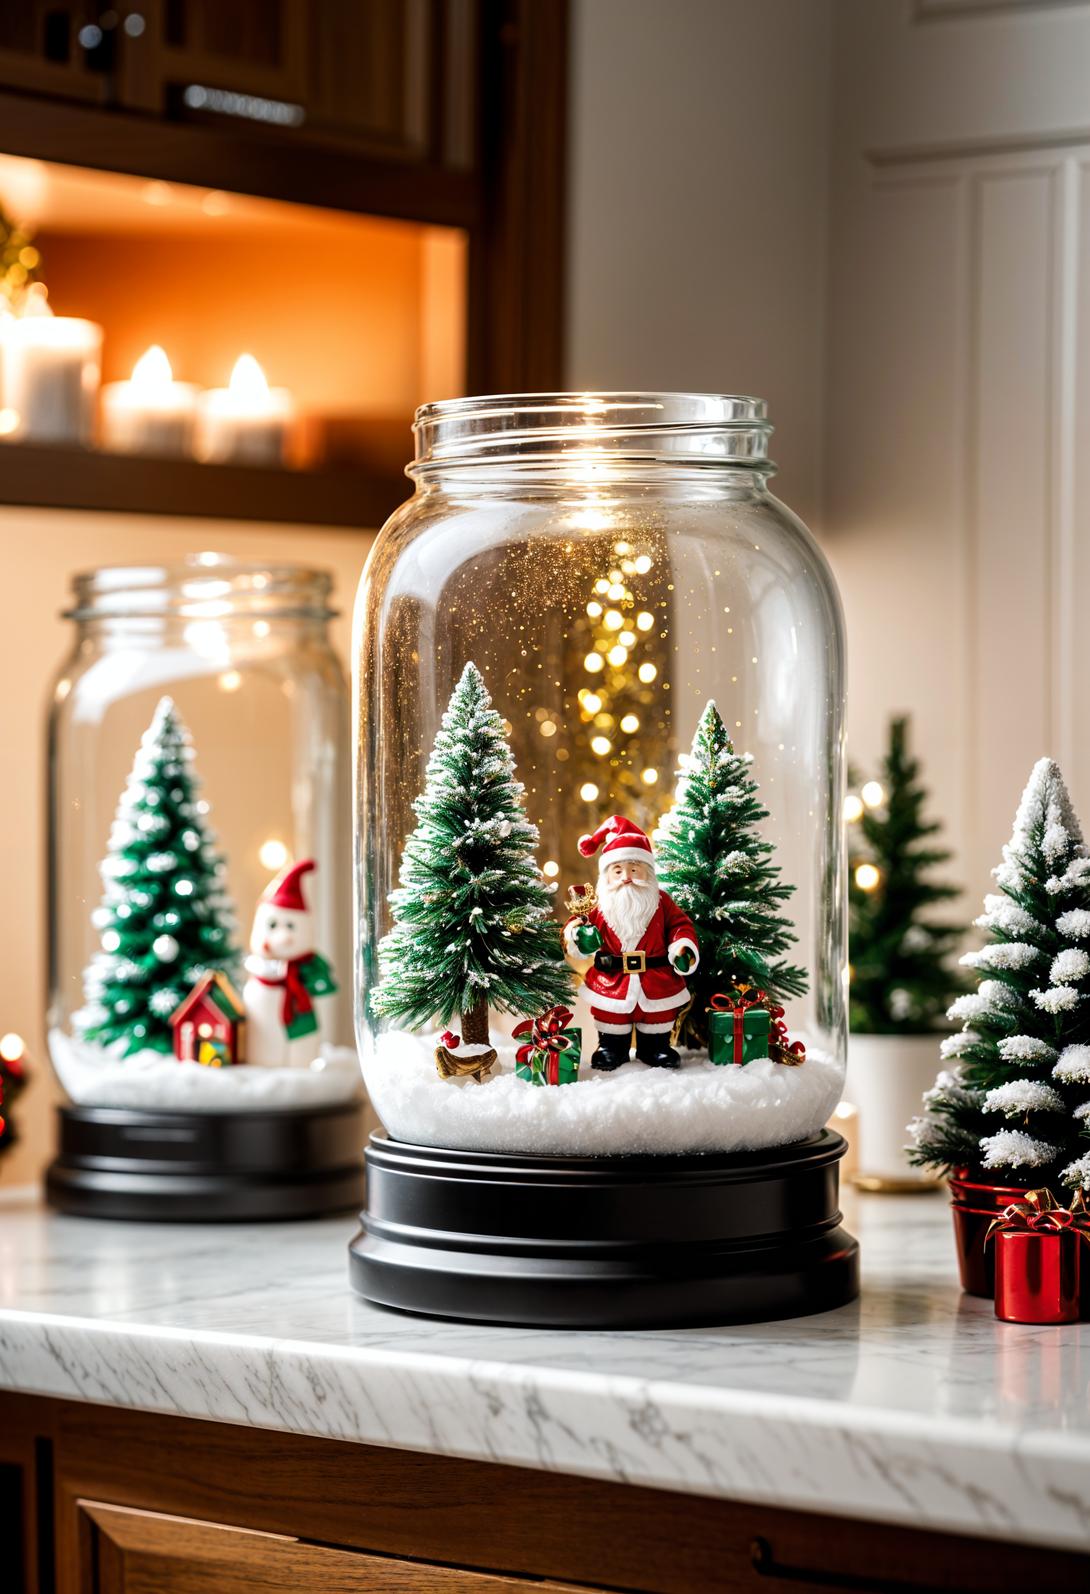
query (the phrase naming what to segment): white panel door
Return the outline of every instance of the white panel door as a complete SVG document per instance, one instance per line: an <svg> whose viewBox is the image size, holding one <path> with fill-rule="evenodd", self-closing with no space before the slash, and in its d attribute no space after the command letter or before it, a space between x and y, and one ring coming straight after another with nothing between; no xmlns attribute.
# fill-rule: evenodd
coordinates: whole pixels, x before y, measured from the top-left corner
<svg viewBox="0 0 1090 1594"><path fill-rule="evenodd" d="M909 709L939 815L947 821L971 907L988 886L1030 766L1044 752L1062 760L1086 824L1090 822L1090 643L1081 616L1090 609L1090 196L1090 5L931 5L922 0L842 0L836 12L833 260L830 329L826 546L844 590L850 648L849 747L858 763L877 757L890 713Z"/></svg>

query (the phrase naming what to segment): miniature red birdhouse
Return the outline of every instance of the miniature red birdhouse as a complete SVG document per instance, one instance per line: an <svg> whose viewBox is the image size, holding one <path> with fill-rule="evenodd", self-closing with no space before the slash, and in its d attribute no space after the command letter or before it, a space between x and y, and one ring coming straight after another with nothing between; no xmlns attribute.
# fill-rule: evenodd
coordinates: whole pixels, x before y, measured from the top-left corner
<svg viewBox="0 0 1090 1594"><path fill-rule="evenodd" d="M214 1068L245 1062L244 1039L245 1016L241 998L221 972L208 972L198 980L170 1017L174 1041L174 1055L180 1061L195 1062Z"/></svg>

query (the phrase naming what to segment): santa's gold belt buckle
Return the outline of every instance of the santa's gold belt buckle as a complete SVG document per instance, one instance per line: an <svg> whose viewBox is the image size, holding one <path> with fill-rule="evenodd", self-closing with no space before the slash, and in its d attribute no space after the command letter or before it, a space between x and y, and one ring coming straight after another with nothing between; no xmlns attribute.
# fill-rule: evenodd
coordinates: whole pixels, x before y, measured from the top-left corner
<svg viewBox="0 0 1090 1594"><path fill-rule="evenodd" d="M626 973L642 973L646 971L646 953L642 952L625 954L624 961L624 968Z"/></svg>

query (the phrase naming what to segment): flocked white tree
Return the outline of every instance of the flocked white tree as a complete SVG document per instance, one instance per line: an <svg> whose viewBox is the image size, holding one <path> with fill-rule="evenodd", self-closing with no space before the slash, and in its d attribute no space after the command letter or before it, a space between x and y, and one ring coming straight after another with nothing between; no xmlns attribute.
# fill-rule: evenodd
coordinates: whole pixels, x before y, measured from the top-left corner
<svg viewBox="0 0 1090 1594"><path fill-rule="evenodd" d="M965 1167L994 1183L1090 1188L1090 857L1059 768L1049 759L1036 763L1016 814L1013 833L995 875L1000 891L985 898L985 912L975 923L990 934L986 946L961 960L981 976L978 990L955 1001L948 1016L963 1023L962 1031L942 1043L942 1054L949 1063L925 1098L925 1111L912 1125L914 1162L942 1169Z"/></svg>
<svg viewBox="0 0 1090 1594"><path fill-rule="evenodd" d="M534 856L539 833L523 812L523 794L506 734L477 667L469 661L452 694L427 767L425 789L414 805L419 823L403 850L399 887L389 894L396 925L379 945L381 980L371 997L373 1012L417 1027L433 1020L446 1023L459 1014L465 1042L478 1046L489 1043L489 1008L532 1017L544 1008L570 999L574 981L564 958L548 892Z"/></svg>

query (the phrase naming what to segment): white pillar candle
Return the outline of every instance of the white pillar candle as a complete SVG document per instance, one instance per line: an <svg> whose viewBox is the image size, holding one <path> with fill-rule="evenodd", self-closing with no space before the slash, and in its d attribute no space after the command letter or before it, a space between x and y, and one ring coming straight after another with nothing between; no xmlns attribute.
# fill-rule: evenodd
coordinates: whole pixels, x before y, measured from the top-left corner
<svg viewBox="0 0 1090 1594"><path fill-rule="evenodd" d="M29 299L26 313L4 323L4 409L13 412L11 435L20 440L89 444L93 438L95 407L100 381L102 327L80 318L54 316L42 294Z"/></svg>
<svg viewBox="0 0 1090 1594"><path fill-rule="evenodd" d="M188 456L191 452L198 390L195 385L175 381L169 360L164 350L155 344L134 365L131 380L108 384L102 390L102 439L105 447L114 451L169 456Z"/></svg>
<svg viewBox="0 0 1090 1594"><path fill-rule="evenodd" d="M286 389L270 389L261 366L252 355L244 354L237 359L228 388L209 390L199 396L197 418L197 456L206 461L269 465L283 465L295 414L294 400Z"/></svg>

